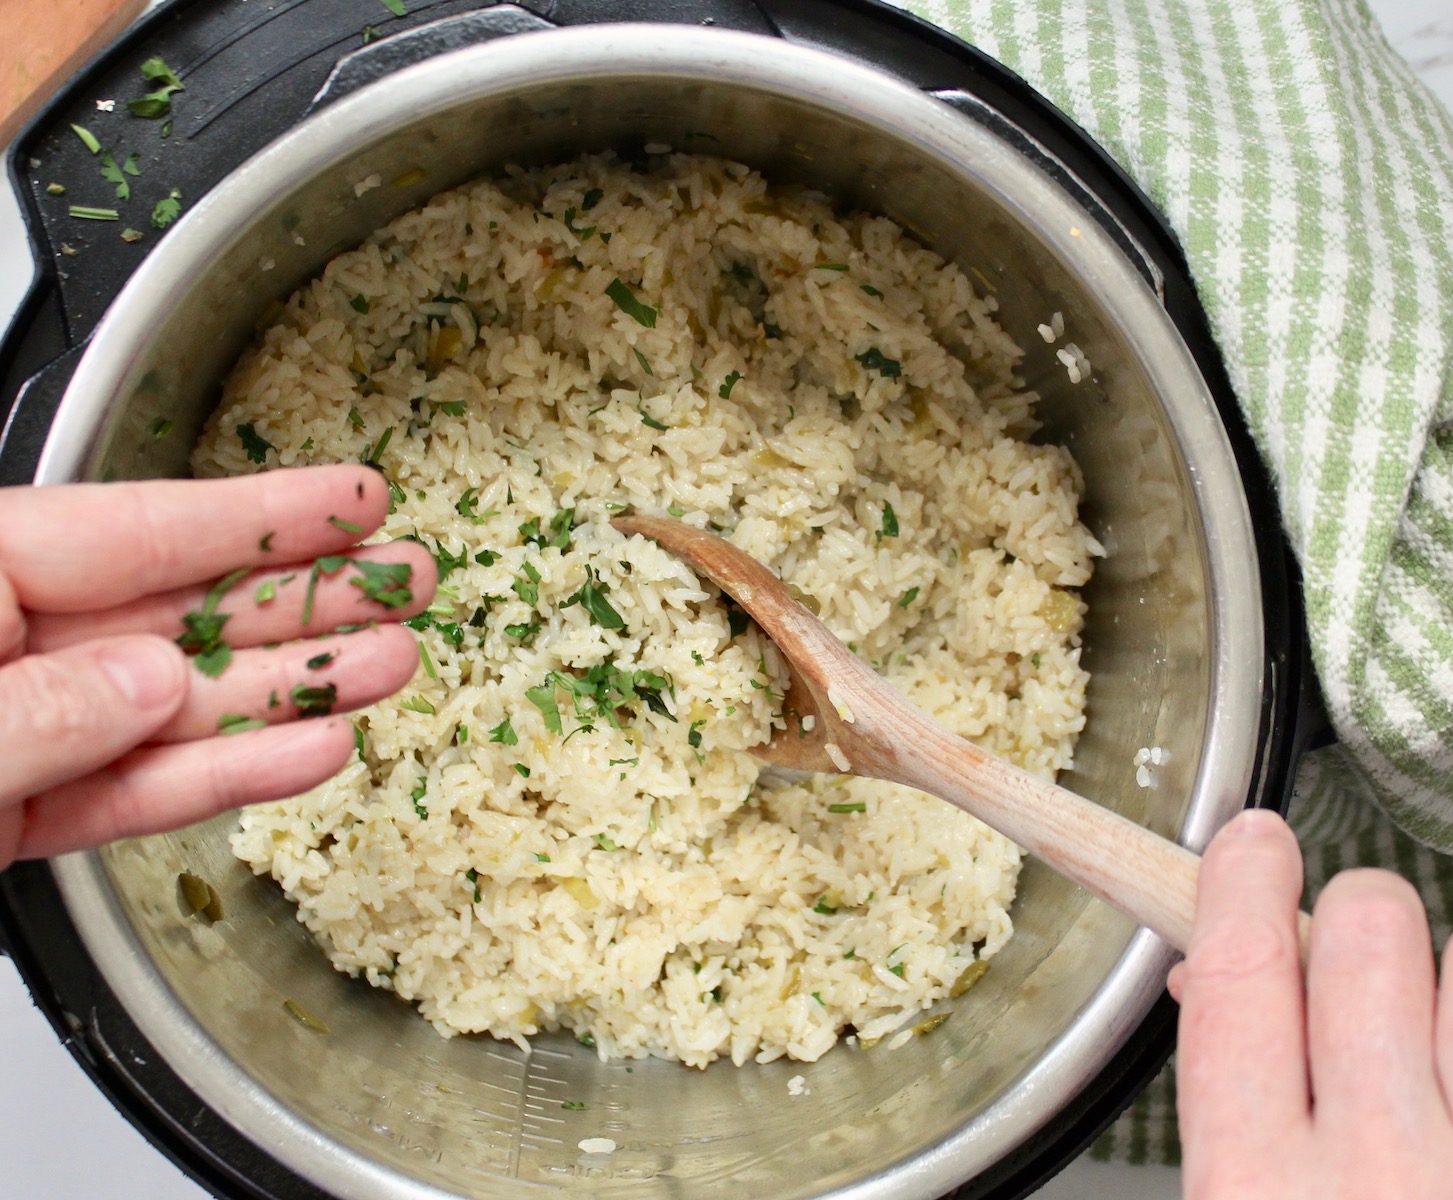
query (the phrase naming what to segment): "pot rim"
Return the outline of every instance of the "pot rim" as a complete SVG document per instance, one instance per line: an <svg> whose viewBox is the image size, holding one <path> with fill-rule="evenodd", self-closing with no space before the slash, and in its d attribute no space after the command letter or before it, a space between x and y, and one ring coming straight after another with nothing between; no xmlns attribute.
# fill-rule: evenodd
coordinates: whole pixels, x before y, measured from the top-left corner
<svg viewBox="0 0 1453 1200"><path fill-rule="evenodd" d="M185 216L128 281L95 331L56 414L36 472L38 485L82 479L109 408L134 369L154 328L182 302L173 282L205 269L226 253L259 211L370 141L458 105L546 85L627 76L707 80L782 95L841 115L945 165L994 197L1083 279L1092 281L1109 318L1133 340L1156 394L1177 400L1164 411L1180 448L1195 455L1190 474L1211 581L1212 704L1191 806L1180 841L1197 849L1245 803L1254 772L1263 683L1261 654L1236 656L1233 647L1263 645L1260 585L1250 515L1234 454L1206 383L1164 308L1108 235L1044 173L988 130L890 75L830 53L748 33L677 26L619 24L526 33L439 56L372 83L305 120L238 167ZM100 971L141 1030L190 1088L226 1120L293 1170L320 1186L365 1200L445 1200L451 1193L395 1174L283 1108L204 1032L151 967L115 895L102 856L92 851L57 860L55 876L77 928ZM989 1167L1043 1127L1126 1041L1159 996L1174 953L1143 929L1133 939L1090 1006L996 1104L932 1147L827 1194L835 1200L930 1200Z"/></svg>

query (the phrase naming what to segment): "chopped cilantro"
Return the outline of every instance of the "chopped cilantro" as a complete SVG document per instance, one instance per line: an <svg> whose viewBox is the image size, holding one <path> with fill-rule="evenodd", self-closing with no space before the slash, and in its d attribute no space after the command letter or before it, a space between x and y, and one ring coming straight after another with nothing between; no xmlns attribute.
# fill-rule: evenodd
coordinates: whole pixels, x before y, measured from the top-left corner
<svg viewBox="0 0 1453 1200"><path fill-rule="evenodd" d="M625 619L610 603L606 596L610 585L597 581L592 568L586 567L586 583L560 605L563 609L577 603L586 609L594 623L605 629L625 629Z"/></svg>
<svg viewBox="0 0 1453 1200"><path fill-rule="evenodd" d="M411 792L411 798L415 812L421 820L427 820L429 815L427 807L422 802L427 793L427 777L418 777L417 784Z"/></svg>
<svg viewBox="0 0 1453 1200"><path fill-rule="evenodd" d="M732 371L725 378L719 389L719 397L723 399L729 399L732 391L737 382L743 377L738 371Z"/></svg>
<svg viewBox="0 0 1453 1200"><path fill-rule="evenodd" d="M876 538L880 540L885 537L898 537L900 532L899 524L891 502L885 502L881 520L881 526Z"/></svg>
<svg viewBox="0 0 1453 1200"><path fill-rule="evenodd" d="M879 298L883 298L883 292L871 285L867 284L861 284L861 290L867 294L874 297Z"/></svg>
<svg viewBox="0 0 1453 1200"><path fill-rule="evenodd" d="M476 562L487 567L493 565L502 555L498 552L487 549L479 552L476 556Z"/></svg>
<svg viewBox="0 0 1453 1200"><path fill-rule="evenodd" d="M337 684L330 683L325 685L299 685L293 688L290 694L300 718L329 716L337 699Z"/></svg>
<svg viewBox="0 0 1453 1200"><path fill-rule="evenodd" d="M688 742L691 747L695 749L700 747L702 742L702 736L699 729L706 724L706 720L699 720L692 723L688 732Z"/></svg>
<svg viewBox="0 0 1453 1200"><path fill-rule="evenodd" d="M465 490L455 505L455 511L475 525L483 523L486 518L476 512L478 500L478 489L472 487Z"/></svg>
<svg viewBox="0 0 1453 1200"><path fill-rule="evenodd" d="M691 656L695 664L699 666L705 666L704 660L699 651L693 650L691 652Z"/></svg>
<svg viewBox="0 0 1453 1200"><path fill-rule="evenodd" d="M354 723L354 741L356 750L360 761L364 761L365 757L365 737L363 729L359 724ZM275 699L276 693L272 693Z"/></svg>
<svg viewBox="0 0 1453 1200"><path fill-rule="evenodd" d="M391 425L383 433L365 460L367 464L374 465L378 464L391 439L394 431Z"/></svg>
<svg viewBox="0 0 1453 1200"><path fill-rule="evenodd" d="M164 439L171 433L174 426L172 421L163 417L156 417L148 426L147 431L152 438L158 440Z"/></svg>
<svg viewBox="0 0 1453 1200"><path fill-rule="evenodd" d="M349 302L350 306L357 312L365 315L369 313L370 309L370 304L367 298L360 294L352 297Z"/></svg>
<svg viewBox="0 0 1453 1200"><path fill-rule="evenodd" d="M460 724L456 729L454 740L456 745L462 745L468 742L470 735L468 725Z"/></svg>
<svg viewBox="0 0 1453 1200"><path fill-rule="evenodd" d="M856 802L832 804L828 805L828 812L836 814L861 813L866 813L866 802Z"/></svg>
<svg viewBox="0 0 1453 1200"><path fill-rule="evenodd" d="M526 697L541 713L547 730L558 735L564 730L556 696L555 676L553 672L545 684L526 690Z"/></svg>
<svg viewBox="0 0 1453 1200"><path fill-rule="evenodd" d="M331 514L327 519L327 523L342 531L355 536L362 536L364 532L363 528L355 523L341 519Z"/></svg>
<svg viewBox="0 0 1453 1200"><path fill-rule="evenodd" d="M306 665L307 669L314 670L321 670L333 662L338 656L334 653L329 653L325 652L307 660Z"/></svg>
<svg viewBox="0 0 1453 1200"><path fill-rule="evenodd" d="M516 762L513 769L524 778L529 778L531 773L530 768L522 763Z"/></svg>
<svg viewBox="0 0 1453 1200"><path fill-rule="evenodd" d="M638 405L637 410L641 417L642 423L651 428L662 431L668 430L671 427L662 423L649 415L644 409L643 405Z"/></svg>
<svg viewBox="0 0 1453 1200"><path fill-rule="evenodd" d="M402 17L406 15L407 11L404 0L379 0L395 17Z"/></svg>
<svg viewBox="0 0 1453 1200"><path fill-rule="evenodd" d="M354 428L359 430L363 429L365 422L355 405L348 410L347 417L350 423Z"/></svg>
<svg viewBox="0 0 1453 1200"><path fill-rule="evenodd" d="M216 612L223 597L248 573L248 568L242 568L222 578L207 593L201 610L187 613L182 619L185 632L176 640L178 645L193 656L194 664L205 674L214 678L220 676L232 660L232 649L222 638L222 630L230 619L230 614Z"/></svg>
<svg viewBox="0 0 1453 1200"><path fill-rule="evenodd" d="M825 1007L825 1003L821 997L820 992L815 991L811 993L812 998L820 1005Z"/></svg>
<svg viewBox="0 0 1453 1200"><path fill-rule="evenodd" d="M269 603L276 598L277 591L276 582L271 579L259 585L254 594L254 602L258 605Z"/></svg>
<svg viewBox="0 0 1453 1200"><path fill-rule="evenodd" d="M119 214L116 209L87 206L70 205L67 212L72 218L89 220L110 221L119 220Z"/></svg>
<svg viewBox="0 0 1453 1200"><path fill-rule="evenodd" d="M899 600L896 606L906 609L917 598L920 592L920 588L916 586L907 590Z"/></svg>
<svg viewBox="0 0 1453 1200"><path fill-rule="evenodd" d="M618 850L620 847L610 838L604 834L595 834L593 839L599 848L608 851Z"/></svg>
<svg viewBox="0 0 1453 1200"><path fill-rule="evenodd" d="M535 861L542 863L548 863L552 861L548 854L536 852L534 855Z"/></svg>
<svg viewBox="0 0 1453 1200"><path fill-rule="evenodd" d="M723 599L727 607L729 638L733 639L745 633L750 624L750 616L743 610L728 596L724 594Z"/></svg>
<svg viewBox="0 0 1453 1200"><path fill-rule="evenodd" d="M889 971L901 978L903 978L905 973L905 964L899 963L888 967Z"/></svg>
<svg viewBox="0 0 1453 1200"><path fill-rule="evenodd" d="M427 675L431 679L438 680L438 674L434 664L428 652L427 646L421 641L419 644L419 654L421 662Z"/></svg>
<svg viewBox="0 0 1453 1200"><path fill-rule="evenodd" d="M118 165L111 151L105 151L100 158L102 178L114 185L117 199L124 201L130 199L131 187L125 175L137 176L140 172L137 166L138 154L132 153L123 163Z"/></svg>
<svg viewBox="0 0 1453 1200"><path fill-rule="evenodd" d="M259 549L264 552L270 552L272 548L271 542L277 531L268 531L259 541Z"/></svg>
<svg viewBox="0 0 1453 1200"><path fill-rule="evenodd" d="M541 548L552 547L565 551L569 546L574 525L575 509L559 509L550 520L547 533L540 530L538 518L534 518L518 527L525 544Z"/></svg>
<svg viewBox="0 0 1453 1200"><path fill-rule="evenodd" d="M151 216L151 224L158 229L164 229L174 222L180 214L182 194L179 189L174 188L169 191L167 196L157 201L153 208Z"/></svg>
<svg viewBox="0 0 1453 1200"><path fill-rule="evenodd" d="M586 1111L588 1106L584 1102L576 1100L566 1100L561 1103L561 1108L568 1111Z"/></svg>
<svg viewBox="0 0 1453 1200"><path fill-rule="evenodd" d="M584 194L581 203L581 211L590 211L600 202L604 195L603 190L597 187L594 187L587 190Z"/></svg>
<svg viewBox="0 0 1453 1200"><path fill-rule="evenodd" d="M596 1048L598 1042L592 1033L584 1032L577 1035L576 1039L578 1043L587 1048Z"/></svg>
<svg viewBox="0 0 1453 1200"><path fill-rule="evenodd" d="M321 576L335 574L351 561L344 555L322 556L314 562L310 572L301 619L304 626L308 625L312 618L318 581Z"/></svg>
<svg viewBox="0 0 1453 1200"><path fill-rule="evenodd" d="M438 411L454 417L460 417L464 415L467 409L467 401L461 400L457 401L448 401L434 402L433 407Z"/></svg>
<svg viewBox="0 0 1453 1200"><path fill-rule="evenodd" d="M250 423L236 425L235 431L250 462L260 465L265 464L268 451L276 448L257 432L254 425Z"/></svg>
<svg viewBox="0 0 1453 1200"><path fill-rule="evenodd" d="M227 713L219 717L217 724L218 732L225 735L230 735L266 727L267 722L256 718L252 718L239 714Z"/></svg>
<svg viewBox="0 0 1453 1200"><path fill-rule="evenodd" d="M606 295L610 297L620 309L642 326L649 328L655 328L657 319L657 310L642 303L628 286L617 277L605 289Z"/></svg>
<svg viewBox="0 0 1453 1200"><path fill-rule="evenodd" d="M818 270L825 270L835 272L845 272L849 269L847 264L835 263L816 263L813 269Z"/></svg>
<svg viewBox="0 0 1453 1200"><path fill-rule="evenodd" d="M843 958L846 960L852 959L856 957L856 952L855 948L851 948L844 954Z"/></svg>
<svg viewBox="0 0 1453 1200"><path fill-rule="evenodd" d="M563 222L568 230L583 242L589 239L596 231L596 225L578 227L573 223L578 211L572 206L566 208L563 218Z"/></svg>
<svg viewBox="0 0 1453 1200"><path fill-rule="evenodd" d="M64 186L58 182L51 182L45 189L48 195L55 196L60 196L65 194L66 190Z"/></svg>
<svg viewBox="0 0 1453 1200"><path fill-rule="evenodd" d="M473 886L473 903L480 903L482 899L482 893L480 888L478 870L471 868L465 872L465 877Z"/></svg>
<svg viewBox="0 0 1453 1200"><path fill-rule="evenodd" d="M517 577L512 583L511 587L517 596L532 607L539 603L539 584L541 577L537 569L530 562L526 561L521 565L526 577Z"/></svg>
<svg viewBox="0 0 1453 1200"><path fill-rule="evenodd" d="M128 109L134 116L150 119L166 117L170 111L170 97L175 91L184 90L184 86L175 74L160 57L153 57L142 64L140 71L144 79L155 87L143 97L128 101Z"/></svg>
<svg viewBox="0 0 1453 1200"><path fill-rule="evenodd" d="M349 560L359 573L348 581L363 592L364 597L390 609L399 608L412 602L414 595L408 586L412 577L412 567L405 563L396 564L378 563L365 560Z"/></svg>
<svg viewBox="0 0 1453 1200"><path fill-rule="evenodd" d="M830 915L835 914L839 909L835 906L829 905L825 896L819 898L813 908L813 912L824 915Z"/></svg>
<svg viewBox="0 0 1453 1200"><path fill-rule="evenodd" d="M420 696L400 701L400 707L405 710L426 715L436 715L436 708L426 699Z"/></svg>
<svg viewBox="0 0 1453 1200"><path fill-rule="evenodd" d="M887 357L876 346L854 357L867 370L877 371L883 378L898 378L901 374L901 363L897 360Z"/></svg>

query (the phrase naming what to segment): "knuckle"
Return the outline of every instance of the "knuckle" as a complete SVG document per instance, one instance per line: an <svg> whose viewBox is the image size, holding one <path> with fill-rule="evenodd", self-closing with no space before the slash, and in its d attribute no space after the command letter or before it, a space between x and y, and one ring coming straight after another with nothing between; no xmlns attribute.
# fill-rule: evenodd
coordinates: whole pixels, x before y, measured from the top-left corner
<svg viewBox="0 0 1453 1200"><path fill-rule="evenodd" d="M45 656L29 656L14 664L10 691L23 701L2 706L11 715L8 723L12 734L22 734L38 743L69 745L87 738L94 731L97 719L95 696L85 689L77 672Z"/></svg>
<svg viewBox="0 0 1453 1200"><path fill-rule="evenodd" d="M1262 913L1247 913L1234 923L1223 924L1193 944L1185 962L1185 986L1188 990L1199 985L1234 982L1287 968L1298 960L1294 932Z"/></svg>
<svg viewBox="0 0 1453 1200"><path fill-rule="evenodd" d="M6 662L20 654L25 648L29 635L28 624L24 613L14 602L14 598L2 576L0 576L0 663Z"/></svg>

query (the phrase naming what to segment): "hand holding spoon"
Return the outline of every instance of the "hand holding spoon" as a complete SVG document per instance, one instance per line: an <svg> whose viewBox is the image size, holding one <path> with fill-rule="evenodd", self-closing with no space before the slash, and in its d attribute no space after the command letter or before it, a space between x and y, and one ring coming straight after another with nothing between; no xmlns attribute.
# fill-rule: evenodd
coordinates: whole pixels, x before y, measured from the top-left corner
<svg viewBox="0 0 1453 1200"><path fill-rule="evenodd" d="M771 571L723 539L668 518L632 515L611 522L621 533L645 535L679 557L735 599L773 641L790 668L791 680L784 706L786 723L756 755L772 764L803 771L851 774L901 783L931 793L965 810L1184 952L1187 948L1194 914L1200 859L1196 854L1106 808L1034 776L948 732L898 694L797 601ZM1303 964L1307 954L1309 918L1302 913L1300 935Z"/></svg>

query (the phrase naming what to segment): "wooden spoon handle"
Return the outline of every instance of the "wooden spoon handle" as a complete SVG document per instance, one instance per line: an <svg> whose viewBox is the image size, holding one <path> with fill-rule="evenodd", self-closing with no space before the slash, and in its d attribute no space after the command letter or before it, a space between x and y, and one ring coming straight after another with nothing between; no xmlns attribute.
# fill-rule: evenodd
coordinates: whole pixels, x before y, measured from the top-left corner
<svg viewBox="0 0 1453 1200"><path fill-rule="evenodd" d="M899 756L896 774L901 781L930 792L979 817L1055 869L1143 925L1184 953L1188 947L1195 909L1200 856L1106 808L1058 786L1030 776L926 721L914 731L913 756ZM1303 912L1299 916L1300 956L1306 968L1311 921Z"/></svg>

